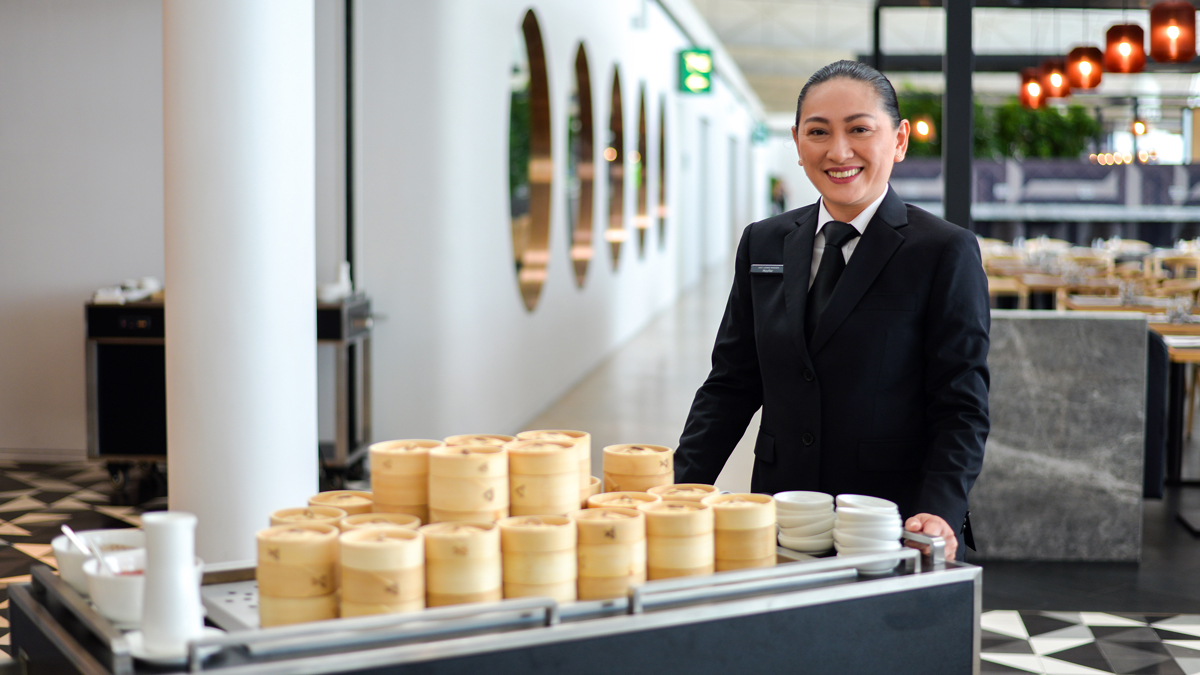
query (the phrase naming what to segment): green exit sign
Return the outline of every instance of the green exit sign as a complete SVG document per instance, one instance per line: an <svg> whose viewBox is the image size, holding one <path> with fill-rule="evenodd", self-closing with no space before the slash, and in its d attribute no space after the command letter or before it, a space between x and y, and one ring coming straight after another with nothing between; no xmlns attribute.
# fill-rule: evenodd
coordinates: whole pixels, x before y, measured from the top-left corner
<svg viewBox="0 0 1200 675"><path fill-rule="evenodd" d="M707 93L711 91L713 70L713 64L711 50L705 49L688 49L679 51L679 90L684 93Z"/></svg>

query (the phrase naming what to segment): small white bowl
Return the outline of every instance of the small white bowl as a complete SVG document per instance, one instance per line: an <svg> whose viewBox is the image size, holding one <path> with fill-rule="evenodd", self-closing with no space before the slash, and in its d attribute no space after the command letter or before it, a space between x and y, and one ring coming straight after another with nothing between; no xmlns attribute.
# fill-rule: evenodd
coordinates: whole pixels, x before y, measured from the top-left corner
<svg viewBox="0 0 1200 675"><path fill-rule="evenodd" d="M136 628L141 626L144 592L144 571L146 563L146 549L136 549L105 555L108 560L113 562L119 572L140 572L136 574L111 574L105 569L100 568L100 561L93 557L84 561L83 570L92 602L99 613L125 628ZM195 560L196 583L198 587L202 583L204 564L198 556ZM202 617L205 611L202 605Z"/></svg>
<svg viewBox="0 0 1200 675"><path fill-rule="evenodd" d="M833 508L833 496L822 492L800 491L789 491L774 494L777 510L792 513L814 511L822 511Z"/></svg>
<svg viewBox="0 0 1200 675"><path fill-rule="evenodd" d="M120 574L112 575L105 569L100 569L100 561L94 557L83 562L83 571L92 601L100 614L120 624L141 625L144 588L145 549L139 549L105 555L105 558L114 564Z"/></svg>
<svg viewBox="0 0 1200 675"><path fill-rule="evenodd" d="M903 531L902 525L896 523L888 524L880 524L857 521L842 521L834 526L840 531L857 536L879 539L899 539Z"/></svg>
<svg viewBox="0 0 1200 675"><path fill-rule="evenodd" d="M827 513L816 513L809 515L777 515L776 522L782 527L802 527L820 523L824 524L827 523L831 528L836 519L833 512Z"/></svg>
<svg viewBox="0 0 1200 675"><path fill-rule="evenodd" d="M865 495L847 494L841 494L836 499L836 505L838 509L845 507L866 509L871 510L878 510L891 513L898 513L898 507L895 503L885 499Z"/></svg>
<svg viewBox="0 0 1200 675"><path fill-rule="evenodd" d="M882 544L888 544L889 551L892 543L899 543L899 537L891 538L876 538L859 536L843 532L835 529L833 533L834 540L845 546L855 547L874 548Z"/></svg>
<svg viewBox="0 0 1200 675"><path fill-rule="evenodd" d="M807 525L799 527L779 527L779 533L785 536L794 537L809 537L821 535L826 535L833 531L833 522L824 523L819 522L812 525Z"/></svg>
<svg viewBox="0 0 1200 675"><path fill-rule="evenodd" d="M896 513L887 513L879 511L847 507L836 510L836 516L839 523L855 522L864 524L869 523L873 525L890 525L901 523L900 516Z"/></svg>
<svg viewBox="0 0 1200 675"><path fill-rule="evenodd" d="M91 557L91 553L84 553L68 541L65 535L57 535L51 543L61 578L79 593L88 595L87 581L84 575L82 567L85 560ZM114 553L125 550L145 549L145 533L140 529L128 528L81 531L76 533L83 539L96 542L104 553Z"/></svg>
<svg viewBox="0 0 1200 675"><path fill-rule="evenodd" d="M779 544L785 548L807 553L818 552L823 552L831 549L834 545L833 537L789 537L781 534L778 538Z"/></svg>
<svg viewBox="0 0 1200 675"><path fill-rule="evenodd" d="M902 546L899 541L893 542L878 542L869 546L855 544L853 545L841 543L835 539L833 547L841 553L848 555L854 554L887 552L900 550Z"/></svg>

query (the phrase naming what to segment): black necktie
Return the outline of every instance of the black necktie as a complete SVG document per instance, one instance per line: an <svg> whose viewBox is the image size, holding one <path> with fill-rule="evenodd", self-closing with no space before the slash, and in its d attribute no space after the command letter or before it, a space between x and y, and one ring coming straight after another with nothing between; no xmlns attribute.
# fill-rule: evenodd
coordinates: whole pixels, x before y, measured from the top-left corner
<svg viewBox="0 0 1200 675"><path fill-rule="evenodd" d="M820 265L807 297L805 325L806 340L810 342L817 326L820 317L828 303L839 279L846 265L841 247L860 233L850 224L838 221L829 221L822 227L825 238L825 246Z"/></svg>

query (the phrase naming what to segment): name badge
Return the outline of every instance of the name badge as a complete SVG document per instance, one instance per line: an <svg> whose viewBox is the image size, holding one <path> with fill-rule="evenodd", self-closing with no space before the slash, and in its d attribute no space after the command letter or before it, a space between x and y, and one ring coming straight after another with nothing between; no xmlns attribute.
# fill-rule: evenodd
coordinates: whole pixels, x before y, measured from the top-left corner
<svg viewBox="0 0 1200 675"><path fill-rule="evenodd" d="M750 274L782 274L784 271L784 266L781 264L752 264L750 270Z"/></svg>

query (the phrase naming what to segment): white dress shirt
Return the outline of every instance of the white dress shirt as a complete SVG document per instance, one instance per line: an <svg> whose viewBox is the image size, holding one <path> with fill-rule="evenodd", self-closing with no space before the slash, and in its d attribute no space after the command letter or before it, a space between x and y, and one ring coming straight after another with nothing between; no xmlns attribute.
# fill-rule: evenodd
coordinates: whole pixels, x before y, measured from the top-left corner
<svg viewBox="0 0 1200 675"><path fill-rule="evenodd" d="M810 271L809 288L811 288L819 268L825 247L824 224L837 219L830 215L825 206L822 198L819 203L819 209L813 253ZM845 262L849 262L851 256L868 224L887 194L887 189L879 197L870 204L857 216L848 223L858 231L859 235L849 240L841 249Z"/></svg>

